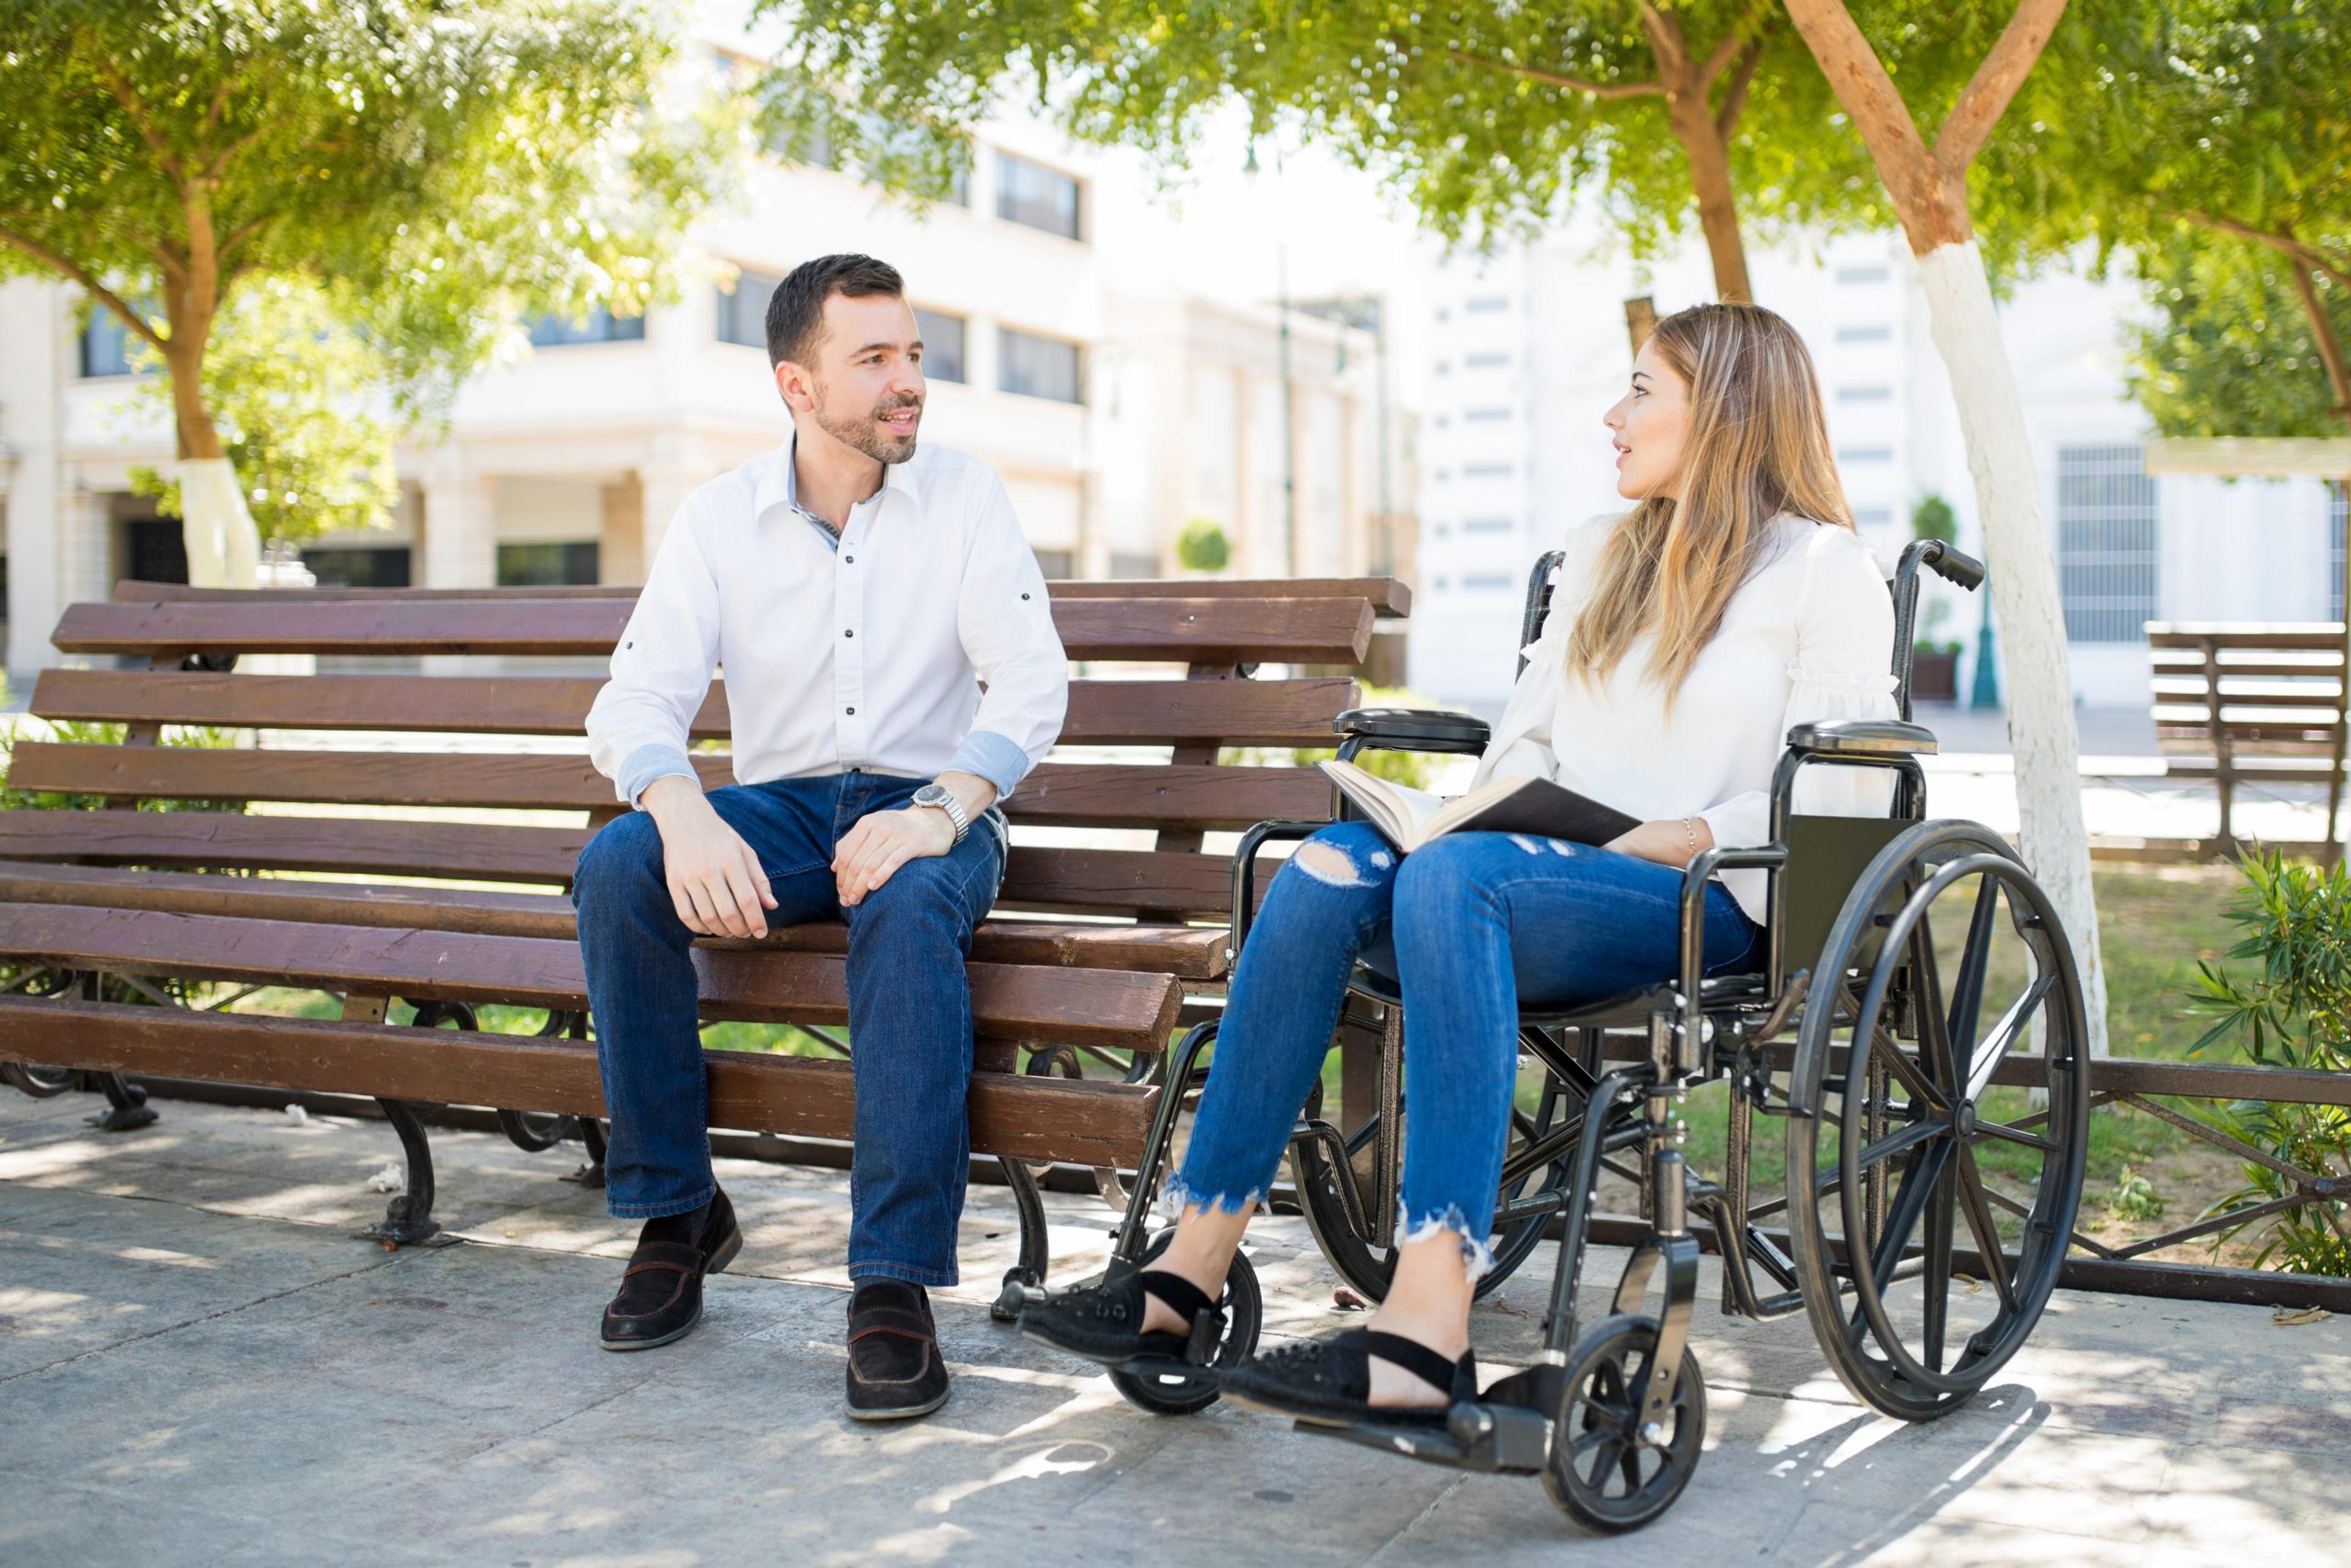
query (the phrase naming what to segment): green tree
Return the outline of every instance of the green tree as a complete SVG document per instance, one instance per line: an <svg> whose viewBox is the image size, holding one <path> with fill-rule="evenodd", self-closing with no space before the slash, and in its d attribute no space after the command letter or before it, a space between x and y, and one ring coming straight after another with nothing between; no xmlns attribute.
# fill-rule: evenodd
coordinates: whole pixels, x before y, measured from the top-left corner
<svg viewBox="0 0 2351 1568"><path fill-rule="evenodd" d="M301 318L322 330L351 332L410 411L486 360L524 311L642 310L681 227L717 176L726 142L695 114L665 110L662 91L678 27L659 0L0 0L0 266L68 278L162 363L192 567L199 580L252 581L255 529L230 458L278 453L291 467L263 486L286 527L298 510L273 498L321 496L330 486L298 454L371 470L365 443L335 455L316 426L315 394L364 426L369 405L340 384L340 369L285 371L306 356L243 349L234 392L206 369L224 333L285 329L269 310L238 311L240 291L268 278L302 284ZM342 504L368 507L365 480Z"/></svg>
<svg viewBox="0 0 2351 1568"><path fill-rule="evenodd" d="M1240 0L1011 0L984 6L934 0L759 0L790 39L778 77L778 111L840 147L867 146L931 195L945 193L959 133L1009 95L1034 96L1081 138L1180 155L1209 110L1238 99L1260 132L1281 123L1399 183L1426 224L1450 238L1533 233L1557 221L1573 202L1588 203L1636 256L1662 254L1695 226L1706 240L1720 297L1751 298L1741 219L1763 225L1884 222L1887 213L1861 149L1839 126L1836 105L1773 0L1591 0L1538 6L1505 0L1416 6L1382 0L1276 7ZM946 153L926 161L906 156L907 137L926 129Z"/></svg>

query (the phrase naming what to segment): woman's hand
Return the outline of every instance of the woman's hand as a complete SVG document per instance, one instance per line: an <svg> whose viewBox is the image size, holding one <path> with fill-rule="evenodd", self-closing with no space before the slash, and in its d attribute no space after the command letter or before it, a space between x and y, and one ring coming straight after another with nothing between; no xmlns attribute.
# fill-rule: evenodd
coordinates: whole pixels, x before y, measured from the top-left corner
<svg viewBox="0 0 2351 1568"><path fill-rule="evenodd" d="M1602 847L1656 863L1679 868L1685 866L1698 853L1713 846L1714 841L1709 826L1702 817L1646 821Z"/></svg>

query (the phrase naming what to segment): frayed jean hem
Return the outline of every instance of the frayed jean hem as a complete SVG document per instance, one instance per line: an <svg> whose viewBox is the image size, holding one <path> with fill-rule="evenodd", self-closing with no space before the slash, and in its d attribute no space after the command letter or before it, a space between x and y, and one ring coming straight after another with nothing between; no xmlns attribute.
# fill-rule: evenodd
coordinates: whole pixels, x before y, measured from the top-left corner
<svg viewBox="0 0 2351 1568"><path fill-rule="evenodd" d="M1261 1187L1252 1187L1237 1197L1221 1189L1211 1197L1202 1195L1178 1175L1171 1173L1163 1185L1155 1207L1161 1216L1171 1220L1180 1219L1189 1210L1196 1207L1228 1214L1238 1214L1264 1203L1265 1190Z"/></svg>
<svg viewBox="0 0 2351 1568"><path fill-rule="evenodd" d="M1494 1268L1494 1257L1488 1243L1470 1235L1466 1215L1458 1204L1447 1206L1441 1212L1430 1211L1414 1218L1400 1198L1396 1224L1396 1235L1398 1246L1431 1239L1450 1231L1458 1240L1468 1281L1473 1285Z"/></svg>

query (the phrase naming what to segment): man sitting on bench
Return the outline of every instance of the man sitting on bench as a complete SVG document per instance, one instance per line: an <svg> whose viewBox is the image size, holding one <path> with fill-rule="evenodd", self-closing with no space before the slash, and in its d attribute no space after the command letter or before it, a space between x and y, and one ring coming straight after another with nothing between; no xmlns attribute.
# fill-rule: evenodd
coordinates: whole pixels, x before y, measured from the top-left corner
<svg viewBox="0 0 2351 1568"><path fill-rule="evenodd" d="M725 1268L741 1246L736 1218L711 1169L692 942L695 936L762 937L773 924L844 920L855 1091L847 1413L863 1420L923 1416L945 1403L948 1385L925 1287L953 1285L970 1142L965 1104L974 1042L965 956L1002 880L1008 832L995 806L1056 741L1067 706L1067 667L1040 573L997 474L973 457L916 443L925 391L916 325L895 269L863 255L833 255L802 264L775 291L765 319L774 378L795 426L793 440L696 490L669 527L586 725L594 764L636 810L602 828L579 860L572 891L611 1130L606 1169L611 1213L647 1223L601 1325L605 1348L635 1351L679 1340L699 1321L704 1274ZM715 665L724 666L737 783L705 793L686 755L691 723L708 695Z"/></svg>

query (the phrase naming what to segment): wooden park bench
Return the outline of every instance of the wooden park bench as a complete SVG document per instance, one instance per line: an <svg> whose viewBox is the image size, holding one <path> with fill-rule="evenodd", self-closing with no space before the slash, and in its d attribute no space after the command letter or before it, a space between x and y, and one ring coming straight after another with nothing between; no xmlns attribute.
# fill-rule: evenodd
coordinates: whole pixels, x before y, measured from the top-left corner
<svg viewBox="0 0 2351 1568"><path fill-rule="evenodd" d="M432 1236L432 1159L415 1103L496 1107L517 1143L541 1148L573 1129L598 1153L601 1092L567 883L595 827L624 810L582 752L459 749L455 737L578 737L601 677L514 672L517 657L608 655L632 606L633 591L199 591L126 582L110 601L69 607L53 638L64 653L120 665L43 671L29 706L41 718L124 724L122 745L20 741L9 774L14 789L99 797L114 809L0 810L0 957L16 978L0 1000L0 1061L376 1098L408 1152L408 1186L372 1234L392 1246ZM968 1101L974 1153L998 1158L1020 1203L1022 1278L1041 1281L1046 1242L1031 1164L1131 1168L1161 1092L1152 1078L1187 1002L1215 993L1224 977L1234 869L1202 837L1273 818L1327 819L1332 792L1312 770L1217 765L1221 747L1327 745L1357 689L1348 674L1250 679L1259 665L1353 668L1366 656L1375 616L1405 613L1409 591L1391 580L1053 584L1055 621L1083 676L1073 681L1062 743L1084 759L1048 761L1007 802L1018 840L1038 827L1124 830L1123 846L1017 841L996 912L977 934L969 963L978 1051ZM846 1052L845 926L830 923L696 945L704 1019L797 1024ZM712 1124L742 1132L846 1140L852 1125L850 1065L820 1056L707 1051ZM228 1011L242 990L267 985L339 996L339 1021ZM166 725L313 733L296 747L207 748L158 744ZM474 1009L495 1002L546 1012L539 1035L480 1031ZM585 813L569 826L423 814L421 808ZM239 656L308 653L338 674L239 673ZM725 742L729 723L722 678L692 725L695 739ZM366 666L421 656L436 671L496 661L488 674L372 673ZM120 809L157 800L270 803L262 811ZM726 754L695 753L708 784L732 781ZM387 1024L393 1000L415 1006L432 1030ZM368 732L371 750L315 732ZM1083 1078L1084 1060L1109 1062L1113 1077Z"/></svg>
<svg viewBox="0 0 2351 1568"><path fill-rule="evenodd" d="M2232 808L2240 785L2330 784L2329 820L2341 781L2338 765L2343 717L2344 636L2341 626L2329 623L2149 622L2147 628L2152 661L2153 718L2166 759L2166 777L2212 780L2220 801L2220 849L2228 853L2236 843Z"/></svg>

